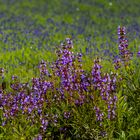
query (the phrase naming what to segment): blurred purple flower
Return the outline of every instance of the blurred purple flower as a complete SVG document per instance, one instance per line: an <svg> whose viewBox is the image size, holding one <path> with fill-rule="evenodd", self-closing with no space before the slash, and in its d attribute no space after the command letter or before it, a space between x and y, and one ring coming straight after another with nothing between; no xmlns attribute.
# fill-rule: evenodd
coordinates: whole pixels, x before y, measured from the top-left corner
<svg viewBox="0 0 140 140"><path fill-rule="evenodd" d="M140 57L140 51L138 51L137 56L138 57Z"/></svg>

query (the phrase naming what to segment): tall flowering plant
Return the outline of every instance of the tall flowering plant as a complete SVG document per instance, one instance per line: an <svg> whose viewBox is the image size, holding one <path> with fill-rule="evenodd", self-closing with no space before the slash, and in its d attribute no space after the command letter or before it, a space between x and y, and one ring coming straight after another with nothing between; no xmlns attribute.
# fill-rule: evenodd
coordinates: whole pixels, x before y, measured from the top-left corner
<svg viewBox="0 0 140 140"><path fill-rule="evenodd" d="M126 27L122 26L124 27L119 26L118 29L118 37L119 49L119 53L121 57L121 59L125 66L127 66L129 64L129 60L131 59L132 54L128 48L128 39L126 37Z"/></svg>
<svg viewBox="0 0 140 140"><path fill-rule="evenodd" d="M67 93L68 93L71 99L75 96L78 95L78 99L79 97L81 100L83 100L83 96L84 97L83 93L88 90L89 83L88 83L86 75L82 67L81 60L82 62L82 55L81 53L77 53L75 56L74 54L71 50L73 47L73 43L71 39L70 38L66 38L65 42L60 44L59 48L56 53L57 53L58 59L53 63L52 67L53 75L59 78L60 84L58 88L59 92L60 91L62 99L63 98L65 98ZM75 102L76 104L82 104L82 101L81 102L81 103L77 100L75 100Z"/></svg>
<svg viewBox="0 0 140 140"><path fill-rule="evenodd" d="M73 44L72 40L70 38L66 38L65 42L61 44L56 52L57 58L48 69L46 61L41 61L39 68L40 73L39 77L32 78L31 83L21 84L17 76L12 76L11 89L12 89L10 93L3 94L3 90L0 90L0 106L2 110L2 123L3 127L10 126L12 122L17 124L17 128L20 123L20 117L24 118L32 127L37 126L37 130L35 130L33 135L35 138L33 139L46 139L44 138L58 139L61 135L65 139L71 137L75 139L79 139L79 137L84 135L87 139L94 139L99 137L103 138L113 134L112 133L113 129L115 129L115 125L118 124L117 119L121 116L118 112L120 104L118 104L120 101L119 97L123 95L118 95L118 81L118 77L117 73L111 72L103 72L101 63L101 59L98 58L94 59L93 66L90 71L84 71L82 64L82 54L80 53L75 54L72 52ZM119 64L123 62L124 66L129 66L130 54L128 48L128 42L125 36L126 32L124 27L119 27L118 31L119 39L119 49L121 58L115 61L115 68L118 69L123 65ZM122 80L122 85L126 82Z"/></svg>

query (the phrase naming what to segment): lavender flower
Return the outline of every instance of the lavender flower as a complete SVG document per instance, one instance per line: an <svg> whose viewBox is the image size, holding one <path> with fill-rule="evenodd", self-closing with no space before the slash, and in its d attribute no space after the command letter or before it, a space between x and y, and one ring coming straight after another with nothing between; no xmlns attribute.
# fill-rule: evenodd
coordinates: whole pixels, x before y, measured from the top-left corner
<svg viewBox="0 0 140 140"><path fill-rule="evenodd" d="M96 121L102 122L103 121L104 113L100 111L102 110L98 109L100 108L95 106L94 108L96 115Z"/></svg>
<svg viewBox="0 0 140 140"><path fill-rule="evenodd" d="M100 89L101 87L101 80L102 82L101 75L101 68L102 68L100 64L99 66L100 59L98 58L94 60L94 65L92 71L92 82L95 88L96 89Z"/></svg>
<svg viewBox="0 0 140 140"><path fill-rule="evenodd" d="M13 81L17 81L18 77L19 76L13 75L12 78Z"/></svg>
<svg viewBox="0 0 140 140"><path fill-rule="evenodd" d="M43 131L47 131L46 130L48 126L48 120L47 120L43 118L41 121L41 129L42 127Z"/></svg>
<svg viewBox="0 0 140 140"><path fill-rule="evenodd" d="M46 62L42 60L39 66L40 73L40 77L43 78L46 76L49 76L48 70L46 68Z"/></svg>
<svg viewBox="0 0 140 140"><path fill-rule="evenodd" d="M121 66L121 60L122 59L118 58L114 60L114 66L116 70L120 68Z"/></svg>
<svg viewBox="0 0 140 140"><path fill-rule="evenodd" d="M138 51L137 56L138 57L140 57L140 51Z"/></svg>
<svg viewBox="0 0 140 140"><path fill-rule="evenodd" d="M108 119L112 120L113 119L116 117L115 111L116 109L117 96L116 95L116 81L117 83L116 79L116 75L113 73L109 74L111 75L107 74L105 75L103 79L102 88L101 93L100 93L103 100L105 100L106 103L108 107Z"/></svg>
<svg viewBox="0 0 140 140"><path fill-rule="evenodd" d="M119 47L120 55L122 59L122 60L126 66L127 64L128 66L128 61L129 61L132 55L132 54L128 49L128 40L126 38L126 28L124 27L120 27L119 25L118 30L118 35Z"/></svg>
<svg viewBox="0 0 140 140"><path fill-rule="evenodd" d="M82 57L82 53L75 54L70 50L74 47L71 39L67 38L65 43L61 44L59 52L57 51L58 58L53 64L51 68L53 73L52 77L48 77L49 73L46 67L46 62L42 60L39 66L40 74L39 78L33 78L31 84L29 92L26 90L22 83L19 82L18 77L14 76L12 77L12 81L11 88L15 90L13 93L2 94L4 93L0 89L0 107L2 108L4 121L2 122L6 122L15 118L19 118L20 115L28 116L27 119L31 121L34 125L36 123L39 127L41 132L36 139L43 139L42 135L43 136L50 130L47 128L51 126L59 128L57 126L59 122L64 122L59 120L59 115L55 114L56 113L62 113L63 119L67 120L71 118L72 114L71 112L62 110L62 112L60 112L59 107L63 105L64 106L66 102L70 108L75 102L75 108L78 106L80 109L83 104L85 108L91 101L93 106L93 100L98 102L99 106L94 107L96 117L96 121L99 122L100 126L101 126L107 116L109 120L115 119L116 115L116 105L117 101L116 90L116 76L114 73L106 74L101 73L102 66L100 64L100 59L98 58L94 60L94 65L91 74L88 75L82 68L82 63L81 65ZM100 102L106 104L100 109ZM119 60L116 63L116 68L119 68ZM119 38L122 39L122 37Z"/></svg>
<svg viewBox="0 0 140 140"><path fill-rule="evenodd" d="M65 42L66 43L62 43L59 48L61 49L57 51L58 58L54 64L53 64L52 68L55 76L58 76L60 78L61 88L62 89L65 91L69 91L67 92L72 93L74 91L78 91L80 93L86 90L88 85L88 83L86 83L84 84L83 80L79 80L83 77L80 76L83 75L82 65L80 63L82 58L82 54L79 53L75 56L72 51L70 51L73 46L71 39L67 38ZM84 89L82 88L83 86L84 88Z"/></svg>
<svg viewBox="0 0 140 140"><path fill-rule="evenodd" d="M69 119L71 114L70 112L64 112L64 117L65 119Z"/></svg>

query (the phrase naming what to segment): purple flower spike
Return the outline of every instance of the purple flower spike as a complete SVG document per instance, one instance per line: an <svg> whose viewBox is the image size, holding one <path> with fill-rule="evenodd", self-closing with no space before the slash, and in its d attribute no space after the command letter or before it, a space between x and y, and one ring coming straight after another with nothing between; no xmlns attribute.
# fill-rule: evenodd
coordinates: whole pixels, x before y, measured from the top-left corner
<svg viewBox="0 0 140 140"><path fill-rule="evenodd" d="M98 89L96 88L100 89L101 87L102 78L101 77L101 70L102 66L100 65L99 64L100 61L98 57L97 59L94 60L94 65L92 71L92 81L94 85L95 89Z"/></svg>
<svg viewBox="0 0 140 140"><path fill-rule="evenodd" d="M119 25L118 30L118 35L119 49L121 58L125 65L129 65L127 64L130 59L131 59L132 54L128 49L128 41L126 37L126 28L124 27L120 27Z"/></svg>
<svg viewBox="0 0 140 140"><path fill-rule="evenodd" d="M95 105L94 109L96 114L96 121L102 122L104 117L104 115L99 108L100 107L96 107Z"/></svg>

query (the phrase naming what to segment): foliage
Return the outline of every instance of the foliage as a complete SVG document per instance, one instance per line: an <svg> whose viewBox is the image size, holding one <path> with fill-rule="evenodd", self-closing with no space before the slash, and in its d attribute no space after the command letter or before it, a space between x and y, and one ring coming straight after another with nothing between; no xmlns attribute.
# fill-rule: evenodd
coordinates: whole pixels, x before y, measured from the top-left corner
<svg viewBox="0 0 140 140"><path fill-rule="evenodd" d="M57 0L48 1L42 0L25 0L15 1L1 0L0 5L0 83L0 139L4 140L19 139L23 140L28 139L38 140L45 139L61 139L59 140L72 139L96 139L94 140L103 139L138 140L140 136L140 77L140 51L138 47L140 35L139 32L139 1L108 1L77 0L73 1ZM118 44L116 43L117 37L115 31L118 25ZM127 28L121 25L127 25ZM63 38L67 39L63 42Z"/></svg>

